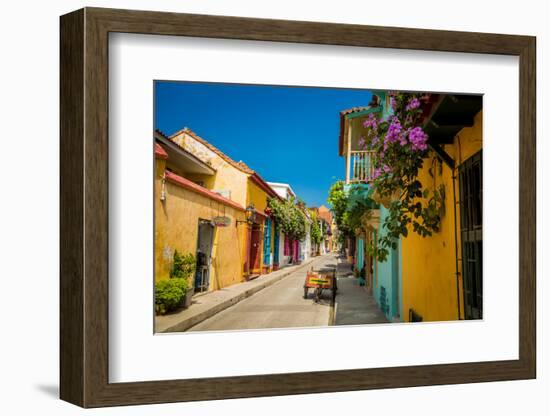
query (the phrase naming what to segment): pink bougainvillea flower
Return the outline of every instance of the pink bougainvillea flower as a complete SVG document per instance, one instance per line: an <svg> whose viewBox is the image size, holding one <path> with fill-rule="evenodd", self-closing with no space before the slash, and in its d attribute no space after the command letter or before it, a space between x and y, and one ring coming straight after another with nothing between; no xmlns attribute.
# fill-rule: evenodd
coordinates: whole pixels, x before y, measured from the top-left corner
<svg viewBox="0 0 550 416"><path fill-rule="evenodd" d="M367 120L364 121L363 126L368 129L377 129L378 127L378 120L374 113L370 113L367 119Z"/></svg>
<svg viewBox="0 0 550 416"><path fill-rule="evenodd" d="M409 134L409 130L402 132L399 136L399 142L402 147L406 145L407 145L407 135Z"/></svg>
<svg viewBox="0 0 550 416"><path fill-rule="evenodd" d="M397 117L393 117L390 125L389 125L387 133L384 140L385 148L384 150L386 150L388 145L397 141L400 137L400 135L402 131L402 127L400 122L398 118Z"/></svg>
<svg viewBox="0 0 550 416"><path fill-rule="evenodd" d="M410 111L416 109L420 107L420 101L416 98L412 98L408 103L405 109L406 111Z"/></svg>
<svg viewBox="0 0 550 416"><path fill-rule="evenodd" d="M416 128L411 129L408 136L412 149L415 150L425 151L427 148L427 143L428 137L426 133L419 127L414 127Z"/></svg>

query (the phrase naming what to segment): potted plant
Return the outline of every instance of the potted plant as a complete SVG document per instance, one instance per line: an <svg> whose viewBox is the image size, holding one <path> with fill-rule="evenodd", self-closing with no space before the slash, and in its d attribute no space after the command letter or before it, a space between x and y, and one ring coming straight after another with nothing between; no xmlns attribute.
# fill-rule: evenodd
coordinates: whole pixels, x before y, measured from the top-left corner
<svg viewBox="0 0 550 416"><path fill-rule="evenodd" d="M194 274L196 269L196 260L194 255L190 253L183 255L176 250L175 249L174 254L172 267L170 275L171 278L180 278L185 280L187 284L181 306L185 308L190 306L192 302L192 298L194 294L194 286L188 283Z"/></svg>
<svg viewBox="0 0 550 416"><path fill-rule="evenodd" d="M157 314L163 315L171 311L178 309L183 304L188 285L187 280L182 278L172 278L168 279L164 279L155 283L155 310Z"/></svg>

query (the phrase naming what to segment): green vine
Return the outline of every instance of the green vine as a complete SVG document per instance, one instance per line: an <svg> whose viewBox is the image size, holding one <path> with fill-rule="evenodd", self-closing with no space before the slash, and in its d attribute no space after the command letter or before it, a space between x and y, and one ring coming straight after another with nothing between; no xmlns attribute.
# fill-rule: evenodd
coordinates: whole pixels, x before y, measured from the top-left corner
<svg viewBox="0 0 550 416"><path fill-rule="evenodd" d="M283 233L293 240L301 241L305 239L306 233L306 219L305 215L295 202L294 198L291 198L283 200L276 198L270 198L268 201L268 207L270 208L272 216L274 217Z"/></svg>
<svg viewBox="0 0 550 416"><path fill-rule="evenodd" d="M339 236L343 238L351 235L351 230L348 223L348 213L347 215L348 197L344 190L344 182L340 180L334 183L329 190L329 195L327 200L331 207L335 220L336 225L339 232Z"/></svg>
<svg viewBox="0 0 550 416"><path fill-rule="evenodd" d="M323 237L321 229L320 225L319 227L319 222L315 213L316 212L311 212L311 217L312 221L310 233L310 237L312 242L316 244L318 244L322 241Z"/></svg>

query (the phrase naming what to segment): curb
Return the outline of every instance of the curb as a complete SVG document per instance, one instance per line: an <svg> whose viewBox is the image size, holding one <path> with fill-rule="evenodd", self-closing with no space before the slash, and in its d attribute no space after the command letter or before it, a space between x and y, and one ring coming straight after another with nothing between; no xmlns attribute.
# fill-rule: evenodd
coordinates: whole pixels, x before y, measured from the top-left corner
<svg viewBox="0 0 550 416"><path fill-rule="evenodd" d="M278 282L289 275L304 268L316 259L318 257L313 257L292 269L280 275L262 283L254 287L248 289L220 303L215 305L209 309L181 321L160 331L160 333L183 332L224 310L230 307L264 289Z"/></svg>
<svg viewBox="0 0 550 416"><path fill-rule="evenodd" d="M328 325L330 326L334 326L335 324L336 319L336 314L337 302L335 301L331 303L329 315L329 321Z"/></svg>

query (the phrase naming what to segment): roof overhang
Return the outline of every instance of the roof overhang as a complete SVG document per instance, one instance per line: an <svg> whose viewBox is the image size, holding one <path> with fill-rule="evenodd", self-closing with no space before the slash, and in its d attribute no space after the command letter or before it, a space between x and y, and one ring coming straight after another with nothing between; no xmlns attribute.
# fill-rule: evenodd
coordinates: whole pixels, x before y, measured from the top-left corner
<svg viewBox="0 0 550 416"><path fill-rule="evenodd" d="M282 200L282 199L278 193L264 180L257 173L253 173L249 178L250 178L252 182L256 184L256 185L270 196Z"/></svg>
<svg viewBox="0 0 550 416"><path fill-rule="evenodd" d="M455 160L444 150L443 146L447 144L452 144L457 134L464 128L473 126L475 117L482 109L483 100L481 95L469 95L444 94L437 96L437 101L434 103L430 112L426 117L423 123L423 128L428 136L428 146L453 170L455 166Z"/></svg>
<svg viewBox="0 0 550 416"><path fill-rule="evenodd" d="M291 195L291 196L296 197L296 194L290 185L291 184L283 183L271 182L267 182L268 185L272 188L284 188L288 190Z"/></svg>
<svg viewBox="0 0 550 416"><path fill-rule="evenodd" d="M453 143L456 134L465 127L472 127L474 123L474 118L482 108L482 95L465 95L443 94L439 96L439 101L434 105L431 113L424 122L424 130L428 135L430 143L440 145L449 144Z"/></svg>
<svg viewBox="0 0 550 416"><path fill-rule="evenodd" d="M216 170L192 154L185 150L168 138L161 134L155 133L155 137L156 143L160 144L168 156L168 159L171 164L177 167L186 173L191 173L209 175L215 175Z"/></svg>
<svg viewBox="0 0 550 416"><path fill-rule="evenodd" d="M359 145L359 138L367 133L366 132L363 126L364 122L371 113L382 113L383 108L381 105L362 107L343 111L340 114L339 154L341 156L345 156L348 140L351 140L351 151L362 150ZM351 139L349 136L350 126L351 124Z"/></svg>

